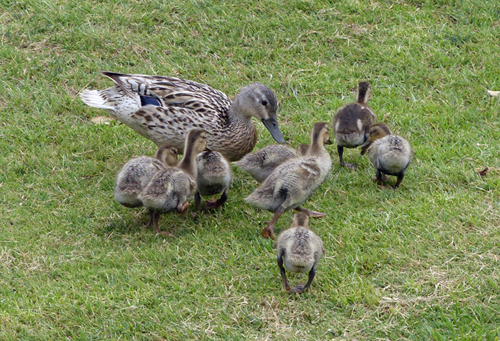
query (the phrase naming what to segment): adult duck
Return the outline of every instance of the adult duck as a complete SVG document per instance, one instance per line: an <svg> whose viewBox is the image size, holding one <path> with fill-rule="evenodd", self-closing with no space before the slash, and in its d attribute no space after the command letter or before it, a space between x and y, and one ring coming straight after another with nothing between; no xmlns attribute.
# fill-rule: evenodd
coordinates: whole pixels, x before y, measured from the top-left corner
<svg viewBox="0 0 500 341"><path fill-rule="evenodd" d="M232 102L226 94L207 85L172 77L125 74L110 72L101 72L114 81L115 85L104 90L84 90L80 95L83 102L90 106L106 110L110 115L158 145L167 143L177 148L179 153L183 154L185 137L191 129L200 128L207 132L207 147L211 150L218 151L230 161L237 161L253 149L257 140L257 132L252 117L260 119L276 141L280 143L285 143L277 122L277 100L275 94L264 84L254 83L242 88Z"/></svg>

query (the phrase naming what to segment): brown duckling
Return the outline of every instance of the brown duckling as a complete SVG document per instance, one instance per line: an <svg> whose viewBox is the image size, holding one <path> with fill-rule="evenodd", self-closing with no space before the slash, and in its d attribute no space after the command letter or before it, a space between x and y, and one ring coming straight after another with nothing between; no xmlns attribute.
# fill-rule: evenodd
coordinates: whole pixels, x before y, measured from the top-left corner
<svg viewBox="0 0 500 341"><path fill-rule="evenodd" d="M397 189L400 185L404 177L405 171L412 160L414 153L410 145L404 138L392 134L388 126L383 123L373 124L370 130L369 138L362 147L361 154L363 155L368 151L369 158L376 170L376 176L375 180L381 185L388 179L384 174L397 176L397 181L393 188Z"/></svg>
<svg viewBox="0 0 500 341"><path fill-rule="evenodd" d="M299 212L294 215L291 227L280 233L277 239L276 245L277 251L277 261L280 271L283 284L286 290L297 293L301 293L308 290L315 276L316 268L319 261L325 254L325 250L321 238L310 230L309 217L306 213ZM289 272L300 273L304 273L309 272L308 281L306 284L298 284L297 286L290 288L286 276L285 267Z"/></svg>
<svg viewBox="0 0 500 341"><path fill-rule="evenodd" d="M324 145L332 143L330 139L330 128L328 124L323 122L317 122L314 126L311 132L311 144L308 151L305 156L298 157L290 159L278 166L256 190L244 200L252 205L275 213L273 218L261 232L262 236L274 238L274 227L277 221L283 212L293 209L304 212L313 217L321 217L326 214L310 211L300 206L306 201L327 178L330 173L331 167L331 159L329 154Z"/></svg>
<svg viewBox="0 0 500 341"><path fill-rule="evenodd" d="M188 199L194 192L196 188L196 177L197 173L196 160L196 156L206 148L206 132L200 129L192 129L186 136L184 156L177 166L166 168L157 172L146 187L138 197L143 202L144 206L154 211L153 222L156 234L169 235L173 235L169 232L165 231L160 231L158 223L160 214L176 211L183 216L186 213L189 205Z"/></svg>
<svg viewBox="0 0 500 341"><path fill-rule="evenodd" d="M197 176L196 180L197 186L197 190L195 196L195 202L198 211L201 203L201 196L210 196L222 193L221 197L219 199L206 201L205 204L208 209L214 209L223 205L226 201L228 197L228 192L232 176L232 171L229 163L220 152L207 150L197 155L196 159L197 169Z"/></svg>
<svg viewBox="0 0 500 341"><path fill-rule="evenodd" d="M357 95L357 102L349 104L339 109L333 120L333 124L338 153L339 155L341 166L353 169L357 168L356 164L345 164L343 157L343 148L355 148L363 144L368 138L369 130L375 119L375 114L367 104L371 93L369 82L360 82L358 86Z"/></svg>
<svg viewBox="0 0 500 341"><path fill-rule="evenodd" d="M178 153L176 148L166 144L162 144L158 149L154 158L146 156L142 156L131 159L122 167L117 176L114 195L116 200L122 205L131 208L143 206L143 202L139 199L139 195L150 181L156 172L168 166L173 167L177 165L178 159ZM153 211L150 210L150 221L144 228L148 228L152 225L153 219Z"/></svg>

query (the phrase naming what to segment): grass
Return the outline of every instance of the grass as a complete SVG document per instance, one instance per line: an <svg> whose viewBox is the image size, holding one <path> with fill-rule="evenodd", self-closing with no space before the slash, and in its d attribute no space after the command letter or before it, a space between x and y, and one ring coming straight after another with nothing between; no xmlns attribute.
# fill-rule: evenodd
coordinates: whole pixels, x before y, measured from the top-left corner
<svg viewBox="0 0 500 341"><path fill-rule="evenodd" d="M410 0L406 1L243 1L237 4L223 1L2 1L0 19L0 149L0 340L200 339L325 340L500 340L499 263L500 259L499 100L489 96L485 90L500 90L498 47L500 35L500 5L495 1ZM359 163L357 173L340 168L335 148L330 148L334 164L332 175L304 207L329 213L326 218L313 220L312 227L324 240L327 251L310 292L297 297L282 290L272 242L258 236L263 223L273 215L246 205L242 199L258 185L237 168L228 204L221 212L183 218L172 214L160 220L163 228L172 227L176 238L163 238L138 228L149 220L146 210L128 210L113 201L114 177L120 166L134 155L153 155L155 146L122 124L93 125L89 119L105 113L85 106L76 95L84 88L105 88L112 83L97 73L101 70L134 73L171 75L206 83L232 96L243 86L256 80L271 86L280 100L279 119L284 136L293 145L307 142L310 128L315 121L330 121L338 107L354 100L357 82L370 80L373 88L372 108L394 131L408 139L415 149L415 158L398 192L380 188L371 182L372 165L355 150L346 151L345 161ZM274 142L260 123L258 147ZM278 231L289 226L292 213L285 214L277 224ZM487 166L491 169L484 178L476 173Z"/></svg>

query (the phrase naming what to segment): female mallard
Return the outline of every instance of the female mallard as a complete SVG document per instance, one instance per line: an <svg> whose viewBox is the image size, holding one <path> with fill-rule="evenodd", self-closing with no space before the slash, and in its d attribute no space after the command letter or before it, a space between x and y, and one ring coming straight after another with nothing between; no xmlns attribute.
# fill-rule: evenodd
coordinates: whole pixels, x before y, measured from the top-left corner
<svg viewBox="0 0 500 341"><path fill-rule="evenodd" d="M308 290L315 276L316 267L320 259L324 256L325 250L321 238L311 231L309 225L309 218L307 214L300 212L294 215L290 228L280 233L277 239L276 245L277 249L277 262L280 269L283 285L287 291L301 293ZM309 272L308 281L305 285L301 284L291 288L289 287L286 276L285 267L289 272L300 273L304 273Z"/></svg>
<svg viewBox="0 0 500 341"><path fill-rule="evenodd" d="M376 176L375 180L381 185L388 179L384 174L397 176L397 181L393 188L397 189L401 183L404 177L405 171L412 160L414 153L410 145L404 138L392 134L388 126L382 122L371 126L369 137L365 144L362 147L361 155L363 155L368 151L369 158L376 170Z"/></svg>
<svg viewBox="0 0 500 341"><path fill-rule="evenodd" d="M188 131L194 128L203 128L207 133L207 145L210 150L218 151L230 161L237 161L253 149L257 140L257 131L251 119L253 117L260 119L276 141L280 143L285 142L278 125L276 112L277 108L277 100L273 92L262 83L253 83L241 89L232 102L225 94L206 85L172 77L154 76L101 72L115 82L115 86L102 90L85 90L80 95L83 102L90 106L103 109L116 119L132 128L136 132L157 144L168 143L183 153L185 137Z"/></svg>
<svg viewBox="0 0 500 341"><path fill-rule="evenodd" d="M228 192L232 176L231 166L227 160L220 153L208 150L198 154L196 158L197 172L196 182L197 184L197 190L195 196L195 202L198 211L201 203L201 196L210 196L222 193L220 199L216 200L210 200L205 202L206 207L210 209L214 209L223 205L228 197Z"/></svg>
<svg viewBox="0 0 500 341"><path fill-rule="evenodd" d="M267 227L262 230L261 235L265 237L270 237L274 239L274 227L277 221L283 212L293 209L304 212L313 217L320 217L326 214L310 211L301 207L301 206L327 178L331 169L331 159L329 154L323 144L332 144L330 137L330 129L328 124L323 122L318 122L314 126L311 132L311 144L306 155L290 159L278 166L256 190L244 200L257 207L276 213L271 221L267 223Z"/></svg>
<svg viewBox="0 0 500 341"><path fill-rule="evenodd" d="M171 235L169 231L160 231L158 223L160 214L176 211L182 215L186 214L189 204L188 199L194 192L196 188L196 155L205 149L206 145L206 133L200 129L193 129L186 135L186 146L185 153L182 159L176 167L169 167L159 171L155 174L144 190L140 193L139 198L142 202L144 206L154 211L153 222L156 234Z"/></svg>
<svg viewBox="0 0 500 341"><path fill-rule="evenodd" d="M368 82L360 82L358 86L357 97L357 102L349 104L341 108L333 118L333 124L335 137L337 144L337 148L340 160L341 166L353 169L357 168L356 164L345 164L343 157L343 148L355 148L363 144L368 138L370 128L375 120L375 115L368 105L368 100L370 96L370 86Z"/></svg>
<svg viewBox="0 0 500 341"><path fill-rule="evenodd" d="M239 168L245 171L261 184L271 173L274 169L288 159L304 155L308 148L308 145L304 145L306 148L299 146L299 151L287 145L278 145L274 144L265 147L255 152L250 153L246 155L239 161L235 163Z"/></svg>
<svg viewBox="0 0 500 341"><path fill-rule="evenodd" d="M122 167L117 176L114 195L116 200L123 206L133 208L143 206L142 202L138 196L151 180L155 173L167 166L173 167L177 165L178 155L176 148L170 146L165 144L161 144L156 153L155 158L144 156L137 157L130 160ZM150 210L150 221L144 228L148 228L152 225L153 219L153 211Z"/></svg>

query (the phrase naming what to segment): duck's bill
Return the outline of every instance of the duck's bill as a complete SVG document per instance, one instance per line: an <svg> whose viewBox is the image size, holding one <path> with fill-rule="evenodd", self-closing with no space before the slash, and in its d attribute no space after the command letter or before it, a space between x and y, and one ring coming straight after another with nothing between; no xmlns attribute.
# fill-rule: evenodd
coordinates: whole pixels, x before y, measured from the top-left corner
<svg viewBox="0 0 500 341"><path fill-rule="evenodd" d="M362 149L366 149L371 145L371 141L367 139L361 147Z"/></svg>
<svg viewBox="0 0 500 341"><path fill-rule="evenodd" d="M279 128L276 118L271 118L267 119L262 119L262 121L265 126L271 134L274 139L279 143L281 144L286 143L286 142Z"/></svg>

